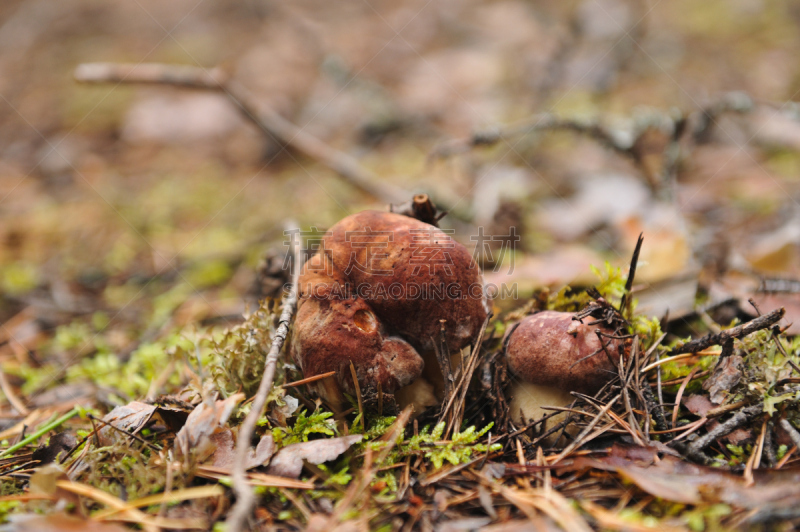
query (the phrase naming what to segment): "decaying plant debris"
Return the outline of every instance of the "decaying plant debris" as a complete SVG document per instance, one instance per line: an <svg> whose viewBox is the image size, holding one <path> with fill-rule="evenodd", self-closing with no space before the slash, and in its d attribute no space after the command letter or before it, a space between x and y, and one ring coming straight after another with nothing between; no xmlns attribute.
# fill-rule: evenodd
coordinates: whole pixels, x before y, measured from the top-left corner
<svg viewBox="0 0 800 532"><path fill-rule="evenodd" d="M551 33L527 24L528 2L493 2L463 20L446 9L402 35L403 45L438 36L413 56L426 64L432 59L453 68L443 83L475 70L476 78L495 77L496 56L466 50L486 42L513 55L507 83L520 85L502 119L511 122L467 136L460 121L464 108L438 109L435 81L421 75L425 95L435 95L419 117L397 94L412 92L395 75L367 75L334 54L307 68L299 54L283 58L292 67L267 71L277 79L300 72L295 88L315 89L305 115L266 103L238 73L248 68L222 61L214 68L148 63L173 60L174 52L132 63L85 63L74 70L78 105L102 106L91 90L145 84L143 108L167 94L221 97L243 120L211 171L199 148L164 153L150 146L120 147L121 124L102 125L89 151L47 121L32 144L45 183L34 208L4 211L14 227L0 229L0 530L788 530L800 527L800 284L775 272L787 271L799 237L783 233L769 212L775 197L754 193L763 184L756 177L780 176L777 195L790 197L799 162L797 107L738 92L719 94L727 81L707 92L716 95L678 110L666 91L659 108L633 111L618 101L651 102L641 95L659 84L643 83L615 92L606 77L637 79L632 53L623 41L609 44L608 60L617 63L592 90L608 92L586 116L582 94L572 101L572 71L610 30L592 26L599 13L545 10L548 25L570 12L569 22ZM434 227L453 228L464 241L484 225L505 230L534 226L521 237L519 278L536 288L520 300L493 300L457 345L446 342L454 324L434 313L403 316L406 328L423 329L443 377L441 396L426 411L397 407L385 386L367 386L363 368L345 364L307 374L292 356L300 265L312 256L280 248L280 226L297 231L293 218L324 210L327 222L392 203L379 217L409 216ZM625 174L644 183L648 201L639 208L700 212L711 234L688 244L684 234L654 237L635 216L621 222L624 198L600 206L582 222L604 250L623 249L614 265L583 266L577 283L535 278L550 256L526 264L539 245L552 250L575 240L546 234L551 227L533 222L530 210L547 212L545 196L563 197L582 188L570 180L586 168ZM559 316L571 340L594 333L593 348L557 370L567 372L590 360L603 370L588 389L572 385L542 413L527 414L516 407L515 391L524 372L508 363L509 347L519 322L546 325L545 317ZM333 101L328 91L361 91L353 99L377 108L361 126L368 141L398 143L379 154L390 161L360 163L341 130L305 121ZM275 10L268 37L290 50L323 26ZM159 174L133 195L139 211L122 199L151 159L155 168L179 158L190 169L173 181ZM684 281L680 304L658 312L643 311L648 289L667 294ZM291 159L330 197L296 194L296 177L281 166ZM52 254L19 250L26 240L61 251L54 241L76 242L61 264ZM709 197L721 192L736 200L743 223L726 219ZM102 197L103 212L69 206L80 186ZM786 49L758 57L758 68L789 73ZM497 240L475 258L486 273L503 264ZM516 199L514 166L524 163L539 175ZM722 180L725 167L764 163L731 186ZM643 282L643 263L687 262ZM371 42L369 25L349 17L343 33ZM619 39L646 33L633 6ZM339 405L315 392L335 380L346 390ZM327 71L333 85L309 83L303 71ZM3 145L0 173L24 148ZM765 17L752 17L777 43L790 30L773 31ZM325 118L349 125L352 102ZM230 202L239 212L224 224L211 223ZM519 69L523 50L535 49L541 56ZM35 195L15 179L3 192ZM442 177L452 178L451 191L426 186ZM252 174L266 163L275 173L255 181ZM248 226L255 210L281 208ZM222 193L241 184L242 204ZM303 238L320 240L326 227L312 227ZM684 17L698 35L703 17ZM110 217L126 229L102 232ZM243 137L254 167L241 162ZM555 165L555 159L576 159L586 166ZM696 187L680 198L680 179ZM368 6L384 25L383 6ZM390 65L390 72L409 67L406 59ZM81 61L102 59L69 49ZM41 9L19 10L23 22ZM420 144L391 137L394 129ZM251 181L261 184L260 193L245 189ZM774 121L788 130L776 136Z"/></svg>
<svg viewBox="0 0 800 532"><path fill-rule="evenodd" d="M73 515L91 522L136 522L145 529L206 529L231 512L230 477L237 467L256 496L256 509L247 508L232 528L347 529L458 527L558 526L568 530L726 527L768 524L797 517L798 490L796 418L800 364L798 340L786 336L781 328L782 308L692 341L663 333L660 322L637 315L630 294L633 278L609 267L593 289L545 294L520 311L491 318L474 349L467 353L441 408L412 419L412 406L392 418L364 409L354 397L351 410L335 417L308 387L331 374L305 378L283 356L262 415L258 417L245 466L234 457L242 421L253 406L238 390L256 393L251 374L263 366L269 346L284 346L276 329L278 304L267 302L240 325L226 331L176 343L168 352L171 369L185 376L181 383L161 379L166 395L121 406L104 416L69 405L32 409L22 421L2 433L9 446L2 454L3 502L9 516L56 509L60 500L71 503ZM576 391L567 409L555 404L552 414L520 424L520 417L497 406L507 399L513 373L481 370L486 364L504 365L503 333L520 315L547 309L572 312L576 321L603 323L614 352L594 353L616 363L605 384L593 397Z"/></svg>

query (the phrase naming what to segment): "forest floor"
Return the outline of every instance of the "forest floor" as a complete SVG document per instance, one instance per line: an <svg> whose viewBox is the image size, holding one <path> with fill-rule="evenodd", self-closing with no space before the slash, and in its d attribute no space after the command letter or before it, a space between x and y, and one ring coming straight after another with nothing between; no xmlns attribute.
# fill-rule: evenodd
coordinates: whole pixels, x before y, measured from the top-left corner
<svg viewBox="0 0 800 532"><path fill-rule="evenodd" d="M309 250L337 220L366 209L385 210L424 192L447 214L439 224L471 252L496 292L486 328L464 355L443 414L437 407L418 415L367 411L355 398L349 413L333 415L282 349L264 413L257 417L246 479L258 495L245 528L332 530L650 530L795 529L800 523L800 338L800 109L794 102L800 92L800 8L757 0L638 2L620 0L532 1L281 2L216 0L8 0L0 5L0 511L0 530L231 530L237 502L235 439L255 397L289 295L295 234ZM624 361L597 396L576 395L566 424L522 419L506 405L515 376L505 372L503 336L524 316L548 308L612 320L626 339Z"/></svg>

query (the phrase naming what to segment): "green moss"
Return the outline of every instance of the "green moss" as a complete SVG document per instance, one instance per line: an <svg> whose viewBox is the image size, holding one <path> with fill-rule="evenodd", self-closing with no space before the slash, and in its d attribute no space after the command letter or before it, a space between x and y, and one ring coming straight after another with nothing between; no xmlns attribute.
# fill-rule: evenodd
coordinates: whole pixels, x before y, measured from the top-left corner
<svg viewBox="0 0 800 532"><path fill-rule="evenodd" d="M302 410L296 417L292 426L285 428L277 427L272 430L273 437L277 446L281 447L295 443L308 441L310 435L317 435L334 436L336 431L335 422L330 419L333 415L332 413L318 410L313 413L309 416L306 415L307 410Z"/></svg>
<svg viewBox="0 0 800 532"><path fill-rule="evenodd" d="M21 295L35 288L39 284L38 272L35 266L25 263L19 262L0 267L0 287L3 292L11 296L16 296Z"/></svg>
<svg viewBox="0 0 800 532"><path fill-rule="evenodd" d="M90 328L87 324L80 321L74 321L69 324L57 327L53 342L53 346L59 350L68 351L73 349L80 348L92 341L91 332Z"/></svg>
<svg viewBox="0 0 800 532"><path fill-rule="evenodd" d="M186 350L191 349L192 343L176 332L157 342L143 344L131 353L130 357L126 363L121 362L116 354L101 348L96 355L82 359L80 363L69 367L67 371L67 381L89 380L98 385L115 389L131 397L141 397L145 395L153 381L161 375L175 357L176 347ZM167 385L175 390L181 383L177 370L167 380Z"/></svg>
<svg viewBox="0 0 800 532"><path fill-rule="evenodd" d="M198 263L189 269L185 275L189 283L196 288L205 288L222 284L230 278L233 272L231 266L225 260L206 260Z"/></svg>
<svg viewBox="0 0 800 532"><path fill-rule="evenodd" d="M451 440L446 442L440 441L445 430L445 422L440 422L430 432L430 427L426 427L417 435L400 445L400 454L416 454L421 453L432 462L436 469L441 468L445 461L455 465L467 462L476 454L499 450L503 447L499 444L492 444L491 449L485 444L475 442L492 428L493 422L477 432L474 426L469 427L462 432L454 433Z"/></svg>

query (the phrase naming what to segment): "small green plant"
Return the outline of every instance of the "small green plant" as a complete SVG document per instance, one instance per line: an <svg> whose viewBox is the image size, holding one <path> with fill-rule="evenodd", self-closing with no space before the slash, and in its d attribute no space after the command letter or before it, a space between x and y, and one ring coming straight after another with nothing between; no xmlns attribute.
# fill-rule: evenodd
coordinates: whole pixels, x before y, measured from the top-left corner
<svg viewBox="0 0 800 532"><path fill-rule="evenodd" d="M281 427L277 427L272 429L273 438L277 446L281 447L295 443L306 442L312 434L321 434L327 436L334 436L336 427L334 421L329 419L334 415L330 412L317 410L308 417L306 410L302 410L296 417L293 425L285 428Z"/></svg>
<svg viewBox="0 0 800 532"><path fill-rule="evenodd" d="M153 381L160 376L173 358L174 348L179 346L183 349L190 349L191 343L177 332L175 332L156 342L143 344L134 351L126 363L121 362L116 354L109 351L106 347L99 348L94 356L82 359L80 363L67 368L67 381L78 381L87 379L97 384L118 390L130 397L136 398L145 395ZM167 383L176 388L180 383L179 372L169 376Z"/></svg>
<svg viewBox="0 0 800 532"><path fill-rule="evenodd" d="M323 486L334 486L332 485L347 486L353 477L349 472L349 465L342 466L338 471L330 471L334 468L330 468L324 464L320 464L316 467L329 474L328 478L324 482Z"/></svg>
<svg viewBox="0 0 800 532"><path fill-rule="evenodd" d="M214 335L208 342L211 349L211 357L208 368L217 388L225 397L240 391L251 397L258 387L263 372L265 359L270 347L272 334L274 330L273 314L265 303L241 324Z"/></svg>
<svg viewBox="0 0 800 532"><path fill-rule="evenodd" d="M440 421L431 432L429 427L425 427L418 435L414 436L400 446L401 454L422 452L425 457L431 460L435 468L441 468L445 460L454 465L469 461L474 454L482 453L499 450L503 447L499 444L494 444L490 447L482 443L474 443L492 428L493 422L477 432L473 425L462 432L456 432L450 441L444 442L440 441L445 429L445 423Z"/></svg>

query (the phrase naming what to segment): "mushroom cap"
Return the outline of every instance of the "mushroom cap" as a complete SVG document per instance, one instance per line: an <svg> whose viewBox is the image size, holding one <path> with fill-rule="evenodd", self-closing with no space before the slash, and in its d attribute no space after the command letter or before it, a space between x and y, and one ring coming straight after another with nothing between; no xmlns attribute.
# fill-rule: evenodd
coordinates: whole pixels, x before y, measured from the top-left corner
<svg viewBox="0 0 800 532"><path fill-rule="evenodd" d="M381 390L390 393L410 384L421 375L424 364L423 360L413 347L401 338L388 335L385 329L363 300L357 298L349 299L327 299L309 298L299 307L291 345L293 354L306 377L336 370L338 385L342 390L351 394L355 393L350 367L350 362L354 365L359 382L375 390L380 382ZM327 379L316 383L316 392L335 403L343 402L344 398L336 387Z"/></svg>
<svg viewBox="0 0 800 532"><path fill-rule="evenodd" d="M602 344L595 331L599 330L611 334L611 330L600 325L588 325L573 319L574 314L565 312L545 311L525 317L511 333L507 341L505 351L509 370L523 381L532 384L557 388L566 392L575 391L590 394L596 393L612 376L616 369L603 350L603 343L610 355L616 360L619 340L604 338Z"/></svg>
<svg viewBox="0 0 800 532"><path fill-rule="evenodd" d="M437 227L400 214L376 211L364 211L345 218L331 228L324 240L324 249L329 251L333 265L343 272L351 287L370 287L369 304L381 320L419 349L430 350L440 337L440 320L445 320L448 345L451 351L460 349L469 343L482 326L488 311L483 291L483 281L481 271L466 248ZM405 297L394 297L400 293Z"/></svg>
<svg viewBox="0 0 800 532"><path fill-rule="evenodd" d="M448 348L454 353L466 346L478 332L488 313L480 270L465 247L436 227L403 215L376 211L365 211L343 219L327 232L316 255L305 264L299 280L298 311L290 351L306 377L330 371L337 371L336 380L340 389L352 393L353 385L349 367L351 361L355 366L360 386L392 393L416 380L422 373L424 362L419 353L432 350L440 338L443 319ZM318 381L317 390L323 397L336 400L337 388L326 381Z"/></svg>

